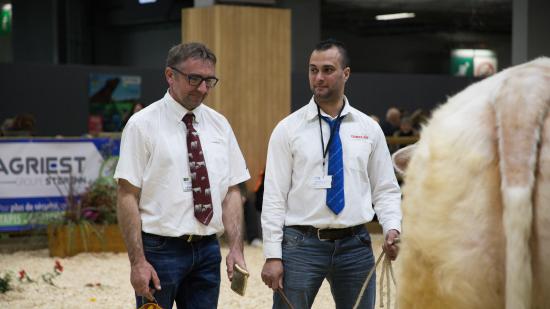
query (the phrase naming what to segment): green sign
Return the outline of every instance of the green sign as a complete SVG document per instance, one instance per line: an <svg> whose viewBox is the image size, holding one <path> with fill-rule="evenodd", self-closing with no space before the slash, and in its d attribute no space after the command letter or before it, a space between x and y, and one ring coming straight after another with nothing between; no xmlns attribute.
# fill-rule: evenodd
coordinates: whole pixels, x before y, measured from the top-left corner
<svg viewBox="0 0 550 309"><path fill-rule="evenodd" d="M11 33L12 15L11 4L4 4L0 13L0 35L7 35Z"/></svg>
<svg viewBox="0 0 550 309"><path fill-rule="evenodd" d="M474 61L473 57L462 57L453 55L451 59L451 74L457 76L474 76Z"/></svg>

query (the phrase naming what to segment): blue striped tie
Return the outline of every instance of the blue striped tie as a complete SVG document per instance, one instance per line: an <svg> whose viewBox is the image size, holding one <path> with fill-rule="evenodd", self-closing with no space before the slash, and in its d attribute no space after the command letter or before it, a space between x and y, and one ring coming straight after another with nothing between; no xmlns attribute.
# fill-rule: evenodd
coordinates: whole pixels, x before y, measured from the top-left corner
<svg viewBox="0 0 550 309"><path fill-rule="evenodd" d="M331 188L327 189L326 205L336 214L339 214L345 206L344 189L344 172L343 167L342 146L339 131L342 117L338 120L331 120L330 118L323 116L322 118L329 124L331 133L331 141L328 147L329 160L328 167L328 175L332 175L332 183Z"/></svg>

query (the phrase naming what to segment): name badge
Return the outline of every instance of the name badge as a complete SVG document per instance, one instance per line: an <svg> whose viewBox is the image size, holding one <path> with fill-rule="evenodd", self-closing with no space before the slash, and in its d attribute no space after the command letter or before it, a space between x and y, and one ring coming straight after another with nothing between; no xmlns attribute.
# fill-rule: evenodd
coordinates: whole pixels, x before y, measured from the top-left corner
<svg viewBox="0 0 550 309"><path fill-rule="evenodd" d="M332 179L332 175L326 175L324 176L313 176L310 183L312 188L317 189L326 189L331 188Z"/></svg>
<svg viewBox="0 0 550 309"><path fill-rule="evenodd" d="M184 177L183 180L183 190L184 192L188 192L192 191L192 182L190 178L188 177Z"/></svg>

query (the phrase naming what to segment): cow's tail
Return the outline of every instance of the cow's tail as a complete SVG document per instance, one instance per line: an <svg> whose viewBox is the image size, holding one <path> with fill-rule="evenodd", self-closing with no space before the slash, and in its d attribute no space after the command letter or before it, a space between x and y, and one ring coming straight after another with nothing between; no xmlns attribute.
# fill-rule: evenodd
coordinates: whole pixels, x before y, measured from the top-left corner
<svg viewBox="0 0 550 309"><path fill-rule="evenodd" d="M510 77L504 81L503 85L494 101L496 116L501 178L501 191L503 203L503 223L506 242L506 271L505 294L506 309L526 309L531 308L532 298L532 275L530 241L532 232L533 212L533 196L542 127L550 104L550 90L548 86L550 76L544 74L544 70L535 61L534 65L525 65L509 71Z"/></svg>

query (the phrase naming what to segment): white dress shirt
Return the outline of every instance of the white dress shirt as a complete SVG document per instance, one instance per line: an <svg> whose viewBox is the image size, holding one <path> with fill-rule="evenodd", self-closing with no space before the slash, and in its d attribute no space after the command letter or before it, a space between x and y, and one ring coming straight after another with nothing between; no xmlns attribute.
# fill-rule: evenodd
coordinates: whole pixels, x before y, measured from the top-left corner
<svg viewBox="0 0 550 309"><path fill-rule="evenodd" d="M114 176L115 179L125 179L135 186L141 188L139 207L143 231L152 234L175 237L185 234L204 235L219 234L223 232L222 215L222 202L230 186L246 181L250 178L243 156L231 127L225 117L204 104L200 105L192 111L195 115L194 128L199 134L209 178L213 208L213 217L207 226L200 223L194 216L193 196L189 184L185 186L184 179L190 180L190 173L186 140L187 130L182 118L188 111L171 97L168 91L163 98L133 115L126 125L122 134L120 156Z"/></svg>
<svg viewBox="0 0 550 309"><path fill-rule="evenodd" d="M342 228L363 224L372 220L376 213L385 233L391 229L401 230L401 192L395 176L389 151L381 128L374 120L349 105L347 97L341 115L346 117L342 120L340 131L343 153L345 207L337 216L326 205L327 189L319 189L312 187L312 177L327 175L329 153L323 169L323 155L317 105L312 98L308 104L284 119L277 125L271 136L268 149L265 184L262 212L262 222L264 245L264 254L266 258L281 258L282 254L281 244L283 236L283 226L298 225L308 225L320 228ZM330 127L325 121L321 121L325 149L330 135ZM322 111L320 115L329 116Z"/></svg>

